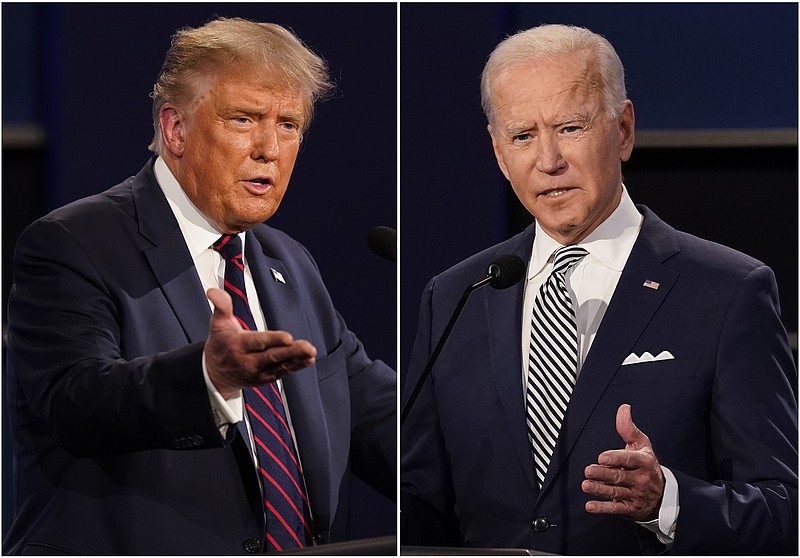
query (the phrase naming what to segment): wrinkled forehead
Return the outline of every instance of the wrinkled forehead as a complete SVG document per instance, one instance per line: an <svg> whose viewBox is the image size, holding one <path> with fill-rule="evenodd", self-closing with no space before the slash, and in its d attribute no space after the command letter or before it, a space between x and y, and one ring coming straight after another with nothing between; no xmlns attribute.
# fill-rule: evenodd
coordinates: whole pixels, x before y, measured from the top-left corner
<svg viewBox="0 0 800 558"><path fill-rule="evenodd" d="M520 87L534 91L547 92L558 90L577 89L601 92L602 84L599 67L595 57L586 51L581 50L563 54L559 54L532 60L520 60L511 62L498 69L491 81L491 88L493 96L497 96L497 91L511 87Z"/></svg>
<svg viewBox="0 0 800 558"><path fill-rule="evenodd" d="M571 54L509 65L499 71L492 81L492 99L496 115L507 110L522 106L544 110L560 110L563 105L580 104L586 109L592 108L600 102L602 95L602 86L596 66L588 57Z"/></svg>
<svg viewBox="0 0 800 558"><path fill-rule="evenodd" d="M225 91L229 93L242 85L246 85L250 91L257 90L266 92L301 106L305 120L309 120L313 107L313 101L310 93L303 88L299 82L275 64L265 64L236 63L225 65L210 65L198 72L188 85L195 105L210 94L216 92Z"/></svg>

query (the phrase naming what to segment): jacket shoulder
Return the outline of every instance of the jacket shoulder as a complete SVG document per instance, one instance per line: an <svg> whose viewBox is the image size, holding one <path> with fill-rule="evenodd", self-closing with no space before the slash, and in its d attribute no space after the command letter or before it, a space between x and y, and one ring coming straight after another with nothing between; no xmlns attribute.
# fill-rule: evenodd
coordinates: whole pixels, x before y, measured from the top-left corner
<svg viewBox="0 0 800 558"><path fill-rule="evenodd" d="M739 278L757 268L765 266L763 262L731 247L678 230L667 224L646 207L637 206L645 218L640 235L657 257L667 266L679 270L704 271L710 273L726 275Z"/></svg>

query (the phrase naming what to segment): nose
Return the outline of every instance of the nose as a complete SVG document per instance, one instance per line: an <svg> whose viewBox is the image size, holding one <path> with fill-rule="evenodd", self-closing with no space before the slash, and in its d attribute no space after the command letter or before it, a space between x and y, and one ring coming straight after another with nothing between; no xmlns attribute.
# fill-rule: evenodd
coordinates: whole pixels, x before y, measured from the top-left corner
<svg viewBox="0 0 800 558"><path fill-rule="evenodd" d="M538 138L538 150L536 164L536 169L540 172L547 174L554 174L566 167L566 162L563 158L557 138L549 134L541 134Z"/></svg>
<svg viewBox="0 0 800 558"><path fill-rule="evenodd" d="M258 161L276 161L280 154L280 147L278 137L278 132L275 126L265 123L253 131L251 158Z"/></svg>

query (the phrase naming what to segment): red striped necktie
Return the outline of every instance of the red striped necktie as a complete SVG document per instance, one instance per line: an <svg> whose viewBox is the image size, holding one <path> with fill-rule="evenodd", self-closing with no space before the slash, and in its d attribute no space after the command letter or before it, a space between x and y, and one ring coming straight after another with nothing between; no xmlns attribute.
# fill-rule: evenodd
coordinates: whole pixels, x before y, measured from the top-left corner
<svg viewBox="0 0 800 558"><path fill-rule="evenodd" d="M279 551L308 546L312 539L310 515L301 469L287 422L281 394L274 383L243 390L246 408L258 459L258 468L266 512L266 527L267 551ZM246 294L242 243L239 235L224 235L212 246L225 260L224 288L231 295L233 302L233 313L244 329L253 331L257 330Z"/></svg>

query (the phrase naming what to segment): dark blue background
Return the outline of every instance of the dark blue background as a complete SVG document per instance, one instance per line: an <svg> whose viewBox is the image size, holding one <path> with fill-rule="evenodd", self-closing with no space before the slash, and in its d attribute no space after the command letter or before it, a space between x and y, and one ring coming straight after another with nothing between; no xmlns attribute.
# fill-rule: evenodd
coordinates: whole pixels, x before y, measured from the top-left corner
<svg viewBox="0 0 800 558"><path fill-rule="evenodd" d="M798 52L797 39L798 4L743 3L495 3L413 4L401 4L401 331L400 370L405 371L415 334L418 305L423 287L430 278L467 257L508 237L520 228L519 205L496 164L480 103L479 76L492 49L508 34L547 22L585 26L607 37L618 52L626 69L628 92L635 106L637 131L720 129L748 130L776 128L794 130L794 144L782 148L777 156L771 150L658 150L635 148L630 162L622 167L634 201L647 204L671 225L745 251L771 265L778 275L787 327L797 329L797 174L796 155Z"/></svg>
<svg viewBox="0 0 800 558"><path fill-rule="evenodd" d="M45 175L41 211L107 187L136 172L149 155L146 148L152 133L149 93L175 28L199 25L214 15L241 16L288 25L328 60L339 87L339 96L321 105L303 148L288 195L272 222L305 243L317 258L338 307L374 357L397 363L395 266L370 254L363 239L374 225L397 226L397 87L401 85L401 258L399 366L402 371L413 340L420 294L427 279L475 252L507 237L513 230L513 195L497 169L480 107L479 77L487 56L504 35L545 22L585 25L611 39L623 60L640 130L797 128L797 4L512 3L401 3L401 84L396 81L396 4L6 4L2 5L3 73L3 124L39 124L46 132L45 166L33 169ZM776 169L771 150L635 151L626 171L636 202L649 193L662 196L650 206L675 226L686 220L685 230L740 247L776 267L782 292L788 322L796 327L797 247L796 143L788 147L790 168ZM7 153L4 145L3 221L4 243L15 233L6 227L22 205L7 203L12 194L22 193L31 183L6 181ZM379 501L365 513L376 525L363 525L363 533L378 533L394 520L394 508ZM709 161L728 170L713 187L703 188ZM637 163L653 170L644 179L633 171ZM764 251L767 235L779 255ZM680 175L699 164L707 165L694 174ZM660 179L668 186L656 193ZM746 184L732 185L742 175ZM743 172L734 163L750 165Z"/></svg>
<svg viewBox="0 0 800 558"><path fill-rule="evenodd" d="M314 123L305 137L288 192L271 224L286 231L307 246L317 261L337 307L372 356L395 366L397 341L396 265L369 252L365 238L371 226L397 226L397 41L396 4L288 4L178 3L106 4L3 4L3 124L38 125L46 133L43 203L39 213L105 189L138 172L150 155L147 148L152 136L151 101L149 96L175 29L185 26L198 26L218 15L273 22L292 28L305 43L327 60L338 88L335 97L318 106ZM355 537L395 534L396 506L359 483L355 484ZM35 184L4 180L4 238L16 233L5 226L22 206L9 201Z"/></svg>

